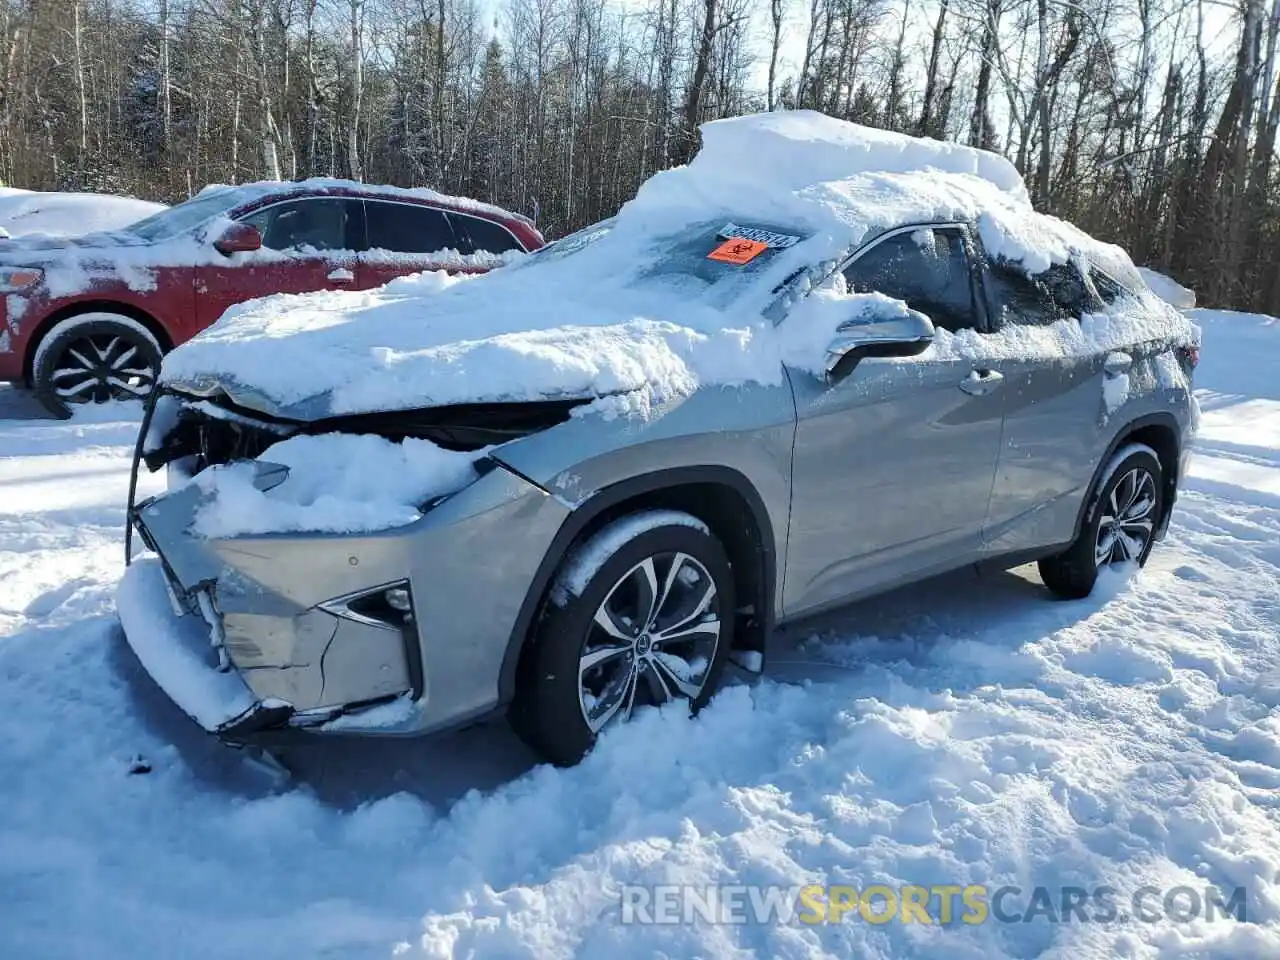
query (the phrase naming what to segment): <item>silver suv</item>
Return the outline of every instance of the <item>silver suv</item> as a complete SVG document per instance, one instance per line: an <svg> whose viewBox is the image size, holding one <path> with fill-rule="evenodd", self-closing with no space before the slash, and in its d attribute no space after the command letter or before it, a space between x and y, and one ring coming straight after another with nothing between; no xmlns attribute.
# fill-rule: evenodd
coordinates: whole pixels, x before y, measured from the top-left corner
<svg viewBox="0 0 1280 960"><path fill-rule="evenodd" d="M258 456L283 437L337 432L425 438L446 449L478 451L471 483L421 506L417 520L381 531L198 536L191 527L206 490L189 482L130 507L131 525L157 557L135 560L120 588L119 609L129 642L156 681L202 726L231 742L252 743L333 733L407 735L442 730L504 711L524 740L555 763L578 761L604 727L644 705L680 698L697 710L713 695L729 661L758 672L774 626L964 565L1038 563L1045 586L1058 597L1084 597L1104 567L1143 563L1169 523L1194 419L1191 377L1199 344L1131 270L1107 270L1076 256L1036 274L987 253L974 223L905 223L883 229L835 262L815 263L786 280L775 323L834 277L853 292L878 292L910 308L834 324L820 372L785 367L777 382L703 386L643 419L594 415L586 395L334 414L332 407L273 404L243 382L168 377L148 409L137 461L194 474L217 464L249 462L259 490L280 482L280 467ZM752 257L783 227L740 220L728 232L693 224L672 248L693 252L690 270L709 271L709 254L739 236ZM477 282L511 283L579 255L608 224ZM1121 313L1159 335L1120 344L1089 336L1092 317Z"/></svg>

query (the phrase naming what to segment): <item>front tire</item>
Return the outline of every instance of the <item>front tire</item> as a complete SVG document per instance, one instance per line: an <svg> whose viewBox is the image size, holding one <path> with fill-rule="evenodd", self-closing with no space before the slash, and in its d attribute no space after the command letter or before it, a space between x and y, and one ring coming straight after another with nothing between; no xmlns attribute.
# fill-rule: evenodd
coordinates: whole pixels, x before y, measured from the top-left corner
<svg viewBox="0 0 1280 960"><path fill-rule="evenodd" d="M131 317L105 312L92 312L59 321L41 340L32 362L32 385L36 398L56 417L67 419L75 406L112 400L145 399L152 389L159 374L162 356L161 346L149 330Z"/></svg>
<svg viewBox="0 0 1280 960"><path fill-rule="evenodd" d="M1056 595L1065 599L1080 599L1090 595L1101 569L1132 563L1145 565L1155 541L1155 534L1164 506L1164 483L1162 467L1155 451L1146 445L1134 443L1126 446L1115 454L1092 493L1077 539L1062 553L1040 560L1038 566L1043 583Z"/></svg>
<svg viewBox="0 0 1280 960"><path fill-rule="evenodd" d="M723 546L696 517L673 511L655 510L634 514L614 522L574 550L558 574L545 609L526 650L510 715L513 728L541 756L561 766L578 762L608 725L626 720L636 708L678 699L688 701L692 713L704 706L718 687L732 643L735 604L733 574Z"/></svg>

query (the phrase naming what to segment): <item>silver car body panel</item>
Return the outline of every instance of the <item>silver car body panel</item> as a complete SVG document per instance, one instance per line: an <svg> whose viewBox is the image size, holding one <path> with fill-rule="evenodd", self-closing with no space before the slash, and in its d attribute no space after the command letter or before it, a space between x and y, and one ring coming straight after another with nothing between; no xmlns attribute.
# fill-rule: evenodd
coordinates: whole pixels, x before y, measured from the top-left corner
<svg viewBox="0 0 1280 960"><path fill-rule="evenodd" d="M1136 344L1132 349L1052 360L1019 358L1001 363L1005 375L1003 440L985 535L987 554L997 556L1065 544L1073 540L1083 501L1096 476L1125 435L1141 424L1162 424L1172 431L1184 453L1189 444L1194 401L1189 380L1178 367L1172 343ZM1106 370L1109 360L1124 359L1123 369ZM1111 408L1108 397L1123 397ZM1178 463L1176 481L1184 468Z"/></svg>
<svg viewBox="0 0 1280 960"><path fill-rule="evenodd" d="M957 388L973 366L965 360L921 358L903 361L864 360L850 376L832 388L804 373L793 376L800 418L795 443L793 504L783 612L793 616L900 582L947 565L960 565L982 552L982 533L1001 441L1001 401L997 395L971 396Z"/></svg>
<svg viewBox="0 0 1280 960"><path fill-rule="evenodd" d="M611 419L592 415L576 416L554 429L503 445L492 456L551 492L569 508L578 508L599 492L621 482L678 469L709 467L736 472L754 489L766 509L769 531L778 551L779 572L784 567L791 496L791 464L796 415L790 382L784 378L777 386L749 384L738 387L706 388L663 406L647 420ZM775 606L781 602L781 575L776 580Z"/></svg>

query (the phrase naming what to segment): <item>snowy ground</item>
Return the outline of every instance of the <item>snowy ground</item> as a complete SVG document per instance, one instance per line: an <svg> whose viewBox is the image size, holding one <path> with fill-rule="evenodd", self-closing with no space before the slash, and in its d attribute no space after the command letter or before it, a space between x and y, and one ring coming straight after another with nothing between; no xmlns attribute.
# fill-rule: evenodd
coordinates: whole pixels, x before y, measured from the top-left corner
<svg viewBox="0 0 1280 960"><path fill-rule="evenodd" d="M1204 412L1200 450L1171 531L1144 573L1082 603L1051 603L1031 572L956 575L867 603L779 639L769 680L724 691L698 721L652 711L613 732L578 769L539 768L502 728L477 729L431 743L340 744L299 757L300 783L276 796L229 752L209 743L137 671L112 616L132 421L118 410L64 423L41 420L22 394L0 390L0 883L0 956L25 958L506 956L1021 957L1275 956L1280 953L1280 370L1280 320L1199 311L1206 342L1198 380ZM1247 921L1098 923L870 924L852 915L839 924L620 926L620 884L877 884L1116 887L1121 904L1138 887L1248 888ZM128 776L128 760L141 752L155 768L148 776Z"/></svg>

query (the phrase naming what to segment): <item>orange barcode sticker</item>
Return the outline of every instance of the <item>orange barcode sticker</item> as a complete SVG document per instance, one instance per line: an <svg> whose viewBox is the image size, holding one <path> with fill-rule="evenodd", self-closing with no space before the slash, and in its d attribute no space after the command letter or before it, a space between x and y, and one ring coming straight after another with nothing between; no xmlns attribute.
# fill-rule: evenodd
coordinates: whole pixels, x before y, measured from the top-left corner
<svg viewBox="0 0 1280 960"><path fill-rule="evenodd" d="M707 259L738 265L743 265L749 262L768 248L767 244L753 240L737 237L733 237L724 242L707 255Z"/></svg>

